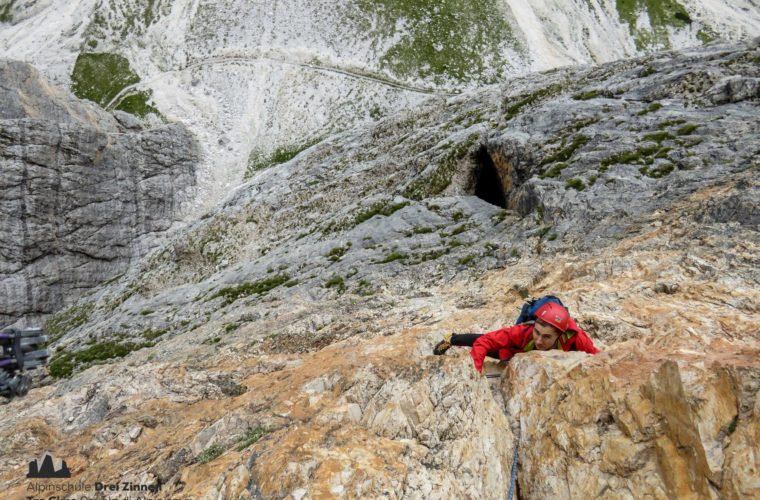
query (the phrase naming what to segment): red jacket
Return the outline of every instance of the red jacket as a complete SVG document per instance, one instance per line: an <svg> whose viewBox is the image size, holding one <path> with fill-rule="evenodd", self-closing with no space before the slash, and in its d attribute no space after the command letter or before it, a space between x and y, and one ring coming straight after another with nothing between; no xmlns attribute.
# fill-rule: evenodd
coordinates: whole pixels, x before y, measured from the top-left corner
<svg viewBox="0 0 760 500"><path fill-rule="evenodd" d="M500 359L507 360L513 357L516 353L529 351L534 349L532 324L522 324L486 333L474 341L470 354L477 371L481 372L484 359L489 352L498 352ZM559 337L556 348L560 348L564 351L580 351L595 354L599 352L589 337L571 318L569 322L568 330Z"/></svg>

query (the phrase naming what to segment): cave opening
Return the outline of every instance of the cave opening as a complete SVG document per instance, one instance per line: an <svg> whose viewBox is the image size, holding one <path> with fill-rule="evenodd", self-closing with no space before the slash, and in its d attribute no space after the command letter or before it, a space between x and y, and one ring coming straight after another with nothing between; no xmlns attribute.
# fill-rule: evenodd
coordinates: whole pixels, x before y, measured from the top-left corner
<svg viewBox="0 0 760 500"><path fill-rule="evenodd" d="M503 208L507 208L507 202L501 178L490 155L484 145L475 153L476 167L474 173L474 194L479 198L493 205Z"/></svg>

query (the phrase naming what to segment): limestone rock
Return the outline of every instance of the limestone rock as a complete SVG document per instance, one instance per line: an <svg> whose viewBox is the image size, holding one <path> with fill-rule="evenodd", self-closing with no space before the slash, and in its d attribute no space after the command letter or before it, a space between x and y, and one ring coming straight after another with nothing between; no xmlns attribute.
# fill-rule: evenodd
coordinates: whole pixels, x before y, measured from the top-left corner
<svg viewBox="0 0 760 500"><path fill-rule="evenodd" d="M0 66L0 162L2 168L0 195L3 201L0 230L4 236L0 245L0 323L7 324L23 317L26 322L34 324L64 306L72 304L82 293L124 271L133 262L161 243L167 230L182 219L184 205L194 193L197 144L184 126L173 124L149 130L135 130L134 124L123 127L109 114L91 103L80 101L66 92L56 89L29 65L2 59Z"/></svg>
<svg viewBox="0 0 760 500"><path fill-rule="evenodd" d="M742 394L740 388L760 376L760 368L755 361L758 351L720 341L698 345L682 340L654 349L632 342L620 344L600 355L577 362L539 355L519 356L509 366L508 381L502 386L521 428L520 477L521 493L529 497L582 497L639 498L647 496L658 498L717 497L732 498L753 497L759 494L755 461L748 456L756 445L747 440L760 419L755 409L741 412L738 403L743 397L756 406L757 394ZM746 457L749 461L739 469L736 461L726 457ZM532 376L538 369L542 377Z"/></svg>
<svg viewBox="0 0 760 500"><path fill-rule="evenodd" d="M72 368L64 381L53 379L3 406L4 424L0 429L0 488L11 497L23 495L26 458L45 448L75 464L83 481L115 480L122 469L161 483L167 496L202 498L370 497L401 498L505 498L517 443L519 494L526 498L606 497L610 498L757 497L757 466L760 318L757 151L758 99L713 104L709 91L727 77L757 78L757 42L736 46L722 45L587 68L565 68L460 96L432 99L423 106L325 140L283 164L258 172L220 205L128 270L123 278L99 288L59 319L66 333L55 343L57 368ZM490 363L486 369L500 381L475 374L465 348L454 347L444 356L430 356L431 347L447 332L483 332L511 325L527 296L556 293L603 352L599 355L553 352L519 354L507 364ZM118 441L147 414L156 420L130 445ZM131 348L124 356L92 359L112 343Z"/></svg>

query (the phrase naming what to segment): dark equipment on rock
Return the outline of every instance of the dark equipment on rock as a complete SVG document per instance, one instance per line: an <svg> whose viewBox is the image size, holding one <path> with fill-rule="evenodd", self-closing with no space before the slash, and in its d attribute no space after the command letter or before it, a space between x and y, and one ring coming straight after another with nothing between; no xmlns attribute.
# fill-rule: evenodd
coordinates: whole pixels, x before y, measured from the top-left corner
<svg viewBox="0 0 760 500"><path fill-rule="evenodd" d="M31 385L32 379L26 372L43 366L47 363L48 352L45 346L48 339L41 328L32 328L20 330L12 328L0 332L0 395L9 397L26 395Z"/></svg>
<svg viewBox="0 0 760 500"><path fill-rule="evenodd" d="M549 303L555 303L567 310L567 309L558 297L551 295L546 295L539 298L531 298L522 305L520 313L514 324L520 324L535 321L537 311L543 306Z"/></svg>

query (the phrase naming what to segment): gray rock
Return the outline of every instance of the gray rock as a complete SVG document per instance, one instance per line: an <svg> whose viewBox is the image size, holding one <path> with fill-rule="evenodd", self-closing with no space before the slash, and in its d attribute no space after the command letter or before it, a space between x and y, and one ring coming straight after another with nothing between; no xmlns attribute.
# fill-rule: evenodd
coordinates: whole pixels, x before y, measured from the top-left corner
<svg viewBox="0 0 760 500"><path fill-rule="evenodd" d="M741 183L740 190L726 198L712 200L708 200L699 213L695 214L695 218L699 221L705 223L722 223L729 224L733 221L756 231L760 231L760 190L756 187L752 187L745 183Z"/></svg>
<svg viewBox="0 0 760 500"><path fill-rule="evenodd" d="M729 103L734 103L755 98L760 98L760 79L756 78L748 78L740 76L730 76L721 80L713 87L708 91L707 96L713 104L718 105Z"/></svg>
<svg viewBox="0 0 760 500"><path fill-rule="evenodd" d="M138 426L134 426L128 433L128 435L131 440L134 441L139 437L142 432L142 428Z"/></svg>
<svg viewBox="0 0 760 500"><path fill-rule="evenodd" d="M758 190L751 171L758 166L759 101L752 98L715 107L709 99L711 82L734 76L757 78L753 44L735 46L717 45L682 54L616 62L593 68L568 68L532 75L450 99L434 98L421 107L327 139L285 163L258 172L214 210L172 237L169 242L128 271L123 279L100 290L78 306L89 311L86 321L71 323L62 342L69 351L84 348L89 340L116 341L144 332L160 346L150 356L166 360L184 356L186 345L169 340L190 332L211 349L226 349L242 340L250 353L303 353L355 335L355 325L342 319L362 310L362 335L395 333L392 328L376 326L399 297L424 299L428 287L445 286L538 256L595 251L642 232L698 192L713 186L733 186L730 192L712 197L690 218L714 225L720 235L734 222L749 228L757 226ZM411 307L398 313L397 329L433 321L435 317ZM526 297L542 274L538 268L534 274L515 276L512 291ZM471 287L453 306L479 307L483 297ZM229 397L238 394L234 388L220 392ZM699 274L705 266L688 263ZM151 337L156 328L165 333Z"/></svg>
<svg viewBox="0 0 760 500"><path fill-rule="evenodd" d="M154 465L149 472L156 476L162 484L170 483L172 479L182 468L193 460L194 456L189 448L181 448L175 452L167 459Z"/></svg>
<svg viewBox="0 0 760 500"><path fill-rule="evenodd" d="M126 270L129 265L162 242L167 231L182 218L184 207L193 199L198 151L196 143L184 126L173 124L142 132L134 121L118 113L114 116L49 84L30 65L0 59L0 196L2 200L0 226L3 235L0 250L0 324L10 323L24 317L27 323L35 323L64 306L69 305L94 286Z"/></svg>
<svg viewBox="0 0 760 500"><path fill-rule="evenodd" d="M673 294L678 292L680 288L677 283L664 283L660 282L655 284L654 290L656 293Z"/></svg>
<svg viewBox="0 0 760 500"><path fill-rule="evenodd" d="M119 110L112 111L114 116L121 126L128 129L139 130L143 129L143 124L138 118L133 115Z"/></svg>
<svg viewBox="0 0 760 500"><path fill-rule="evenodd" d="M157 427L158 423L159 423L157 419L149 415L146 415L139 418L138 421L144 426L151 429Z"/></svg>
<svg viewBox="0 0 760 500"><path fill-rule="evenodd" d="M325 140L283 164L259 172L206 216L173 235L167 243L130 268L121 280L100 287L76 306L88 314L71 319L56 347L69 354L108 341L141 345L126 357L76 363L72 377L8 403L2 438L8 445L0 466L24 469L29 450L40 448L21 429L36 420L73 439L94 426L93 443L77 443L91 467L101 457L95 447L120 438L147 410L168 427L155 449L145 438L129 445L151 457L143 464L139 453L115 456L124 469L147 470L169 488L182 477L195 492L210 498L283 497L301 490L360 497L433 498L506 496L514 446L520 448L520 490L529 497L565 497L586 487L589 495L629 495L638 480L637 495L669 496L665 489L647 489L662 470L659 454L672 447L674 464L683 458L678 448L654 439L667 431L674 446L682 437L681 409L689 409L690 436L700 436L703 422L714 428L704 455L711 460L726 450L735 482L754 477L746 468L757 390L755 317L757 310L758 100L751 98L715 106L709 92L726 77L758 78L754 45L718 46L589 68L567 68L526 77L447 100L430 100L425 106ZM447 331L488 331L514 320L523 297L553 291L554 281L581 324L607 352L595 356L555 351L516 356L506 367L514 374L488 383L475 375L465 350L456 348L443 357L430 357L430 346ZM184 470L197 454L214 446L228 450L216 464ZM238 454L231 449L253 428L276 429ZM361 462L381 464L360 478L349 473ZM704 476L702 461L680 468L692 477ZM735 392L722 403L708 387ZM735 360L714 371L713 357ZM737 410L735 436L724 442ZM754 492L750 479L734 491ZM651 360L664 367L653 379ZM489 396L499 384L502 398Z"/></svg>
<svg viewBox="0 0 760 500"><path fill-rule="evenodd" d="M246 392L246 388L243 386L237 383L228 375L219 375L211 379L211 382L218 387L222 394L233 397L240 395Z"/></svg>

